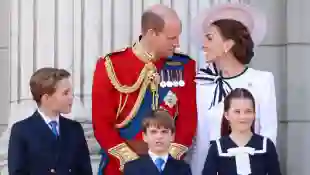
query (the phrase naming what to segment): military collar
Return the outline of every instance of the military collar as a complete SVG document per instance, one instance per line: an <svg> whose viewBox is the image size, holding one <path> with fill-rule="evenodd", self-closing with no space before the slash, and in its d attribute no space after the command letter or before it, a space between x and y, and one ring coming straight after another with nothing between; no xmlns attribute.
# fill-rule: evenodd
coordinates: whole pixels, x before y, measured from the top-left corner
<svg viewBox="0 0 310 175"><path fill-rule="evenodd" d="M140 38L139 41L135 42L132 47L133 53L139 58L145 62L150 62L154 60L155 58L154 54L150 53L146 51L145 50L140 42Z"/></svg>

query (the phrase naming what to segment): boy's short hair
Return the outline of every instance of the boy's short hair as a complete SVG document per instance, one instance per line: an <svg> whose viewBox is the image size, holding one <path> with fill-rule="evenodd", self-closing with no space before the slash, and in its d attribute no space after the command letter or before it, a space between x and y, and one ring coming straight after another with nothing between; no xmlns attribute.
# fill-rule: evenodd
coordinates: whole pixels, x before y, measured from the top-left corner
<svg viewBox="0 0 310 175"><path fill-rule="evenodd" d="M147 128L152 127L163 128L161 127L168 129L173 133L175 133L175 124L174 120L170 114L169 113L169 112L163 109L159 109L154 111L153 110L152 114L147 117L143 120L143 132L146 133L147 129Z"/></svg>
<svg viewBox="0 0 310 175"><path fill-rule="evenodd" d="M70 77L71 75L69 72L63 69L53 68L49 67L45 67L45 68L38 69L38 70L34 72L30 79L30 90L32 94L33 98L39 106L41 103L41 99L44 94L46 94L51 95L55 93L57 83L62 80Z"/></svg>

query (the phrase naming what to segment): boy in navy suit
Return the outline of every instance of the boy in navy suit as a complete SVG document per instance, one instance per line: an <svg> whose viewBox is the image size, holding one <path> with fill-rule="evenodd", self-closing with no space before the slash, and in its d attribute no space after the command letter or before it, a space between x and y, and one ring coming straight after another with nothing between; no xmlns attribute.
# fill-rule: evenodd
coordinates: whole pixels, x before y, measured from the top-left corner
<svg viewBox="0 0 310 175"><path fill-rule="evenodd" d="M177 160L169 155L170 144L174 141L175 129L174 120L166 110L159 110L155 111L148 117L144 119L143 124L143 139L148 145L149 150L147 155L142 155L137 159L129 162L125 164L124 169L124 175L160 175L170 175L174 174L179 175L191 175L191 171L189 165L182 160Z"/></svg>
<svg viewBox="0 0 310 175"><path fill-rule="evenodd" d="M92 172L89 153L82 126L77 122L63 117L61 114L67 114L71 112L73 97L72 86L70 80L70 73L63 69L51 68L43 68L36 71L32 76L30 80L30 88L32 95L39 108L29 117L12 125L8 154L8 166L10 175L45 175L49 174L66 175L72 174L77 175L92 175Z"/></svg>

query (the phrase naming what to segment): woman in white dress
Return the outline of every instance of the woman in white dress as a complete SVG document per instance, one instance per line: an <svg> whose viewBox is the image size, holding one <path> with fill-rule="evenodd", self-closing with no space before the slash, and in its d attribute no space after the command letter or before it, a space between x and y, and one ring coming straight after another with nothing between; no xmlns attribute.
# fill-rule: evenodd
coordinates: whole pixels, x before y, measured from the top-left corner
<svg viewBox="0 0 310 175"><path fill-rule="evenodd" d="M223 4L202 12L194 21L193 26L193 38L205 54L206 60L206 67L201 69L197 76L197 97L198 119L198 125L196 141L190 162L193 173L193 175L201 175L211 141L218 140L221 136L221 125L223 113L223 101L226 96L232 89L239 88L246 88L252 93L255 99L257 112L254 127L255 133L268 137L275 143L277 134L277 122L276 102L274 82L274 75L270 72L257 70L247 67L254 55L254 46L259 44L263 40L266 29L266 20L263 15L256 10L249 6L241 4Z"/></svg>

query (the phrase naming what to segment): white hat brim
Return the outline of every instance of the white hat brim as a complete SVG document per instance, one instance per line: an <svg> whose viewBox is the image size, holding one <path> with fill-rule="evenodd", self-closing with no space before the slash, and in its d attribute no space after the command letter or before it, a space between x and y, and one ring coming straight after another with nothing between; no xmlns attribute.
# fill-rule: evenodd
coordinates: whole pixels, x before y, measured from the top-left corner
<svg viewBox="0 0 310 175"><path fill-rule="evenodd" d="M209 26L214 22L218 20L225 19L230 19L235 20L241 22L245 26L246 26L250 33L253 41L256 46L260 44L263 40L266 34L267 26L266 16L262 13L256 9L248 5L243 4L239 3L229 3L227 4L223 4L206 9L199 13L194 19L192 23L191 30L191 38L194 43L200 47L202 46L205 33L204 29L205 29Z"/></svg>

